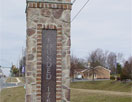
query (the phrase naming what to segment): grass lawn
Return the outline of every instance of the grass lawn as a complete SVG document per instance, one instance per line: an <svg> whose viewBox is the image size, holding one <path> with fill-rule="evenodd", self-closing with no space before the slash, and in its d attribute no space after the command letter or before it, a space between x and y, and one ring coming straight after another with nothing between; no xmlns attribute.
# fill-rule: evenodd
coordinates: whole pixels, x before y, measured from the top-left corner
<svg viewBox="0 0 132 102"><path fill-rule="evenodd" d="M97 90L95 89L100 90L108 90L112 91L127 92L132 92L132 82L126 82L128 83L117 81L113 81L110 80L106 81L96 81L92 82L94 81L84 82L72 82L71 84L71 88L87 89L92 89Z"/></svg>
<svg viewBox="0 0 132 102"><path fill-rule="evenodd" d="M5 81L8 82L17 82L17 81L16 77L10 77Z"/></svg>
<svg viewBox="0 0 132 102"><path fill-rule="evenodd" d="M123 96L118 96L106 95L91 93L85 92L73 90L71 90L71 102L132 102L132 98L129 96L125 96L121 97Z"/></svg>
<svg viewBox="0 0 132 102"><path fill-rule="evenodd" d="M25 100L24 96L25 98L25 91L23 87L19 87L15 88L3 89L1 93L0 94L0 102L26 102L23 100Z"/></svg>
<svg viewBox="0 0 132 102"><path fill-rule="evenodd" d="M75 90L71 90L71 102L131 102L131 97L129 96L117 96L107 95L97 94L91 93L80 91ZM2 90L2 91L0 95L1 96L0 99L1 99L0 102L26 102L24 101L25 99L25 91L23 87L20 87L16 88L6 89Z"/></svg>

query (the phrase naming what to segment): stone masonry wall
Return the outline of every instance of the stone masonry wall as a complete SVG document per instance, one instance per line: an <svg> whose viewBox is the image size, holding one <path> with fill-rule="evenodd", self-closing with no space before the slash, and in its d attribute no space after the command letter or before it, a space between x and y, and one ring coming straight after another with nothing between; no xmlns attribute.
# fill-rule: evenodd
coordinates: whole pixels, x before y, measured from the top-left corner
<svg viewBox="0 0 132 102"><path fill-rule="evenodd" d="M26 9L27 17L27 51L26 70L26 101L24 102L41 102L41 81L42 53L42 30L45 29L53 29L57 30L57 52L56 61L57 59L56 66L56 102L70 102L70 87L69 89L70 83L70 45L71 47L70 40L70 21L71 9L71 5L69 4L60 4L42 3L28 2L27 5L27 11Z"/></svg>

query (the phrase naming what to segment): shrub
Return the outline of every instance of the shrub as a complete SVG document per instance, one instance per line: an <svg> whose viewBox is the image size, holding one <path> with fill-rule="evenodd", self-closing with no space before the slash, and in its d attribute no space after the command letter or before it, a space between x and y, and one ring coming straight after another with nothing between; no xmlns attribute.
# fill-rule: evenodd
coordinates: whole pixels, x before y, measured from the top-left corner
<svg viewBox="0 0 132 102"><path fill-rule="evenodd" d="M118 76L117 79L118 81L122 79Z"/></svg>
<svg viewBox="0 0 132 102"><path fill-rule="evenodd" d="M112 80L115 80L115 77L114 76L110 76L111 81Z"/></svg>
<svg viewBox="0 0 132 102"><path fill-rule="evenodd" d="M121 77L120 77L122 81L125 80L129 79L129 77L123 73L121 73Z"/></svg>

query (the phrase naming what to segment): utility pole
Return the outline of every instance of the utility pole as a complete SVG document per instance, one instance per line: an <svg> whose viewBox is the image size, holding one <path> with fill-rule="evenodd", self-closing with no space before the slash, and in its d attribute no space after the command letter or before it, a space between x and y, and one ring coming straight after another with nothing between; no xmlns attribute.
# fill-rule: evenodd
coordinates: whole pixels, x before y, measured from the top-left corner
<svg viewBox="0 0 132 102"><path fill-rule="evenodd" d="M23 66L24 68L23 63L23 56L24 58L23 51L23 46L22 48L22 70L21 68L22 72L21 70L22 76L23 77L24 76L23 73Z"/></svg>
<svg viewBox="0 0 132 102"><path fill-rule="evenodd" d="M115 80L117 80L117 63L116 56L115 54L115 59L114 63L115 69Z"/></svg>

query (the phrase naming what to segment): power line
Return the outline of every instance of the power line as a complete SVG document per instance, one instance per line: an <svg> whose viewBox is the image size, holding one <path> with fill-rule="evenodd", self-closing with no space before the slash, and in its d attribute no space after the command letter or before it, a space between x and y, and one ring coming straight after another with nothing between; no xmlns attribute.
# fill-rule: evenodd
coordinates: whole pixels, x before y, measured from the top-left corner
<svg viewBox="0 0 132 102"><path fill-rule="evenodd" d="M75 0L71 3L73 4L77 1Z"/></svg>
<svg viewBox="0 0 132 102"><path fill-rule="evenodd" d="M72 23L75 19L80 13L84 8L90 0L87 0L87 1L79 11L73 18L71 21ZM75 2L77 0L72 1Z"/></svg>

